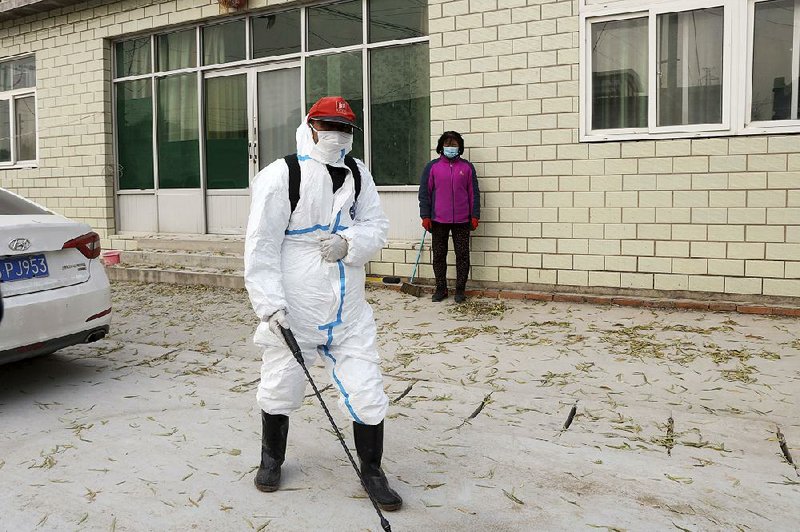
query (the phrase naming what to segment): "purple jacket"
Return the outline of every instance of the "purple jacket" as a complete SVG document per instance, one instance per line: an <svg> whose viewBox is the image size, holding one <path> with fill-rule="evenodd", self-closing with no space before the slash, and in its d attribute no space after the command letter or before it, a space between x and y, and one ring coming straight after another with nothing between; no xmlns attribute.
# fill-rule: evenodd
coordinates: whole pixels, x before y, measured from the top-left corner
<svg viewBox="0 0 800 532"><path fill-rule="evenodd" d="M468 223L472 217L480 218L480 197L477 176L474 166L467 160L457 157L451 160L442 155L437 159L430 161L422 172L418 194L421 218L430 218L437 223Z"/></svg>

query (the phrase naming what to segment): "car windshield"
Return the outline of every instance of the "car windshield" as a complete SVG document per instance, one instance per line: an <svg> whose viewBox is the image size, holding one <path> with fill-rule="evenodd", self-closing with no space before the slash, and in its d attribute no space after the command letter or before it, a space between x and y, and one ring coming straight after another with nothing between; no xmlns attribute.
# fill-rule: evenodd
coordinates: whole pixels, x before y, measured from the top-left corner
<svg viewBox="0 0 800 532"><path fill-rule="evenodd" d="M4 190L0 189L0 215L31 215L52 214L52 213L34 204Z"/></svg>

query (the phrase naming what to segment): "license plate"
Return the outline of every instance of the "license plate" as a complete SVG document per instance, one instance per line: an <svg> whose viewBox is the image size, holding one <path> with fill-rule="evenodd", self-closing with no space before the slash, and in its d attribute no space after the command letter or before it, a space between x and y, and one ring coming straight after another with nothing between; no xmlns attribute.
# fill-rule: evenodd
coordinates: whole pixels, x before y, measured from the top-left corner
<svg viewBox="0 0 800 532"><path fill-rule="evenodd" d="M46 260L44 255L31 255L33 256L12 257L0 259L0 282L9 282L49 276L49 271Z"/></svg>

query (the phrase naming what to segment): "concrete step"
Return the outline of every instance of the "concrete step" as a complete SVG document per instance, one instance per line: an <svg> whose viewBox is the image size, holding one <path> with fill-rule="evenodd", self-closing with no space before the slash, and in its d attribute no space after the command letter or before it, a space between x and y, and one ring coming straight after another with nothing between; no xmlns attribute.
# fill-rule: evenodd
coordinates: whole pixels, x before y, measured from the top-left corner
<svg viewBox="0 0 800 532"><path fill-rule="evenodd" d="M207 268L202 269L198 268L173 269L155 266L118 264L111 266L106 266L106 273L111 281L133 281L145 283L163 283L183 285L196 285L213 286L227 288L244 289L244 283L243 273L241 270L228 272Z"/></svg>
<svg viewBox="0 0 800 532"><path fill-rule="evenodd" d="M244 288L243 274L244 270L243 251L244 244L243 237L233 237L210 235L144 235L114 235L109 238L120 252L118 265L105 265L109 279L113 281L132 281L148 283L166 283L188 285L201 285L232 288ZM370 276L367 282L384 285L381 276ZM401 284L391 285L385 285L399 289Z"/></svg>
<svg viewBox="0 0 800 532"><path fill-rule="evenodd" d="M244 289L243 269L223 270L207 267L187 266L176 268L164 266L141 264L133 264L122 262L118 265L106 265L106 272L110 281L132 281L146 283L161 283L185 285L198 285ZM386 282L390 278L374 275L367 275L366 280L367 285L373 285L395 290L401 290L402 283ZM432 287L425 287L423 291L432 292ZM133 251L124 253L133 255Z"/></svg>
<svg viewBox="0 0 800 532"><path fill-rule="evenodd" d="M189 239L145 238L137 239L137 246L139 250L148 251L174 251L178 252L183 251L236 254L241 256L244 252L244 240L231 237L230 239Z"/></svg>
<svg viewBox="0 0 800 532"><path fill-rule="evenodd" d="M185 235L132 233L112 235L106 239L106 247L124 250L164 251L222 253L242 255L244 250L244 235Z"/></svg>
<svg viewBox="0 0 800 532"><path fill-rule="evenodd" d="M120 255L120 261L122 265L129 266L145 265L178 270L198 268L203 269L208 268L219 270L223 273L230 273L234 271L244 271L243 256L234 254L201 252L144 250L142 251L123 251Z"/></svg>

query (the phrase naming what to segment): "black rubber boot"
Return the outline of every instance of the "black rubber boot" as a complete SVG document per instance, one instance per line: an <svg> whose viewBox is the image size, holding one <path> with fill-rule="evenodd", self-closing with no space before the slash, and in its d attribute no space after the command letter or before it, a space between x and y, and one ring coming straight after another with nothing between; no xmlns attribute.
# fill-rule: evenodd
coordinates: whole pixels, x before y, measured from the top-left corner
<svg viewBox="0 0 800 532"><path fill-rule="evenodd" d="M466 298L464 289L457 289L454 297L454 301L457 303L461 303L465 302Z"/></svg>
<svg viewBox="0 0 800 532"><path fill-rule="evenodd" d="M261 461L254 480L255 485L258 490L264 492L275 492L279 487L281 472L281 465L284 463L289 424L289 418L285 415L271 415L262 411L262 440Z"/></svg>
<svg viewBox="0 0 800 532"><path fill-rule="evenodd" d="M399 495L388 486L387 480L380 467L383 449L383 438L384 426L383 421L377 425L367 425L353 422L354 437L357 452L361 465L361 472L368 490L382 511L395 511L400 509L403 501Z"/></svg>
<svg viewBox="0 0 800 532"><path fill-rule="evenodd" d="M438 287L431 298L432 302L440 302L448 297L448 293L447 289L440 289Z"/></svg>

